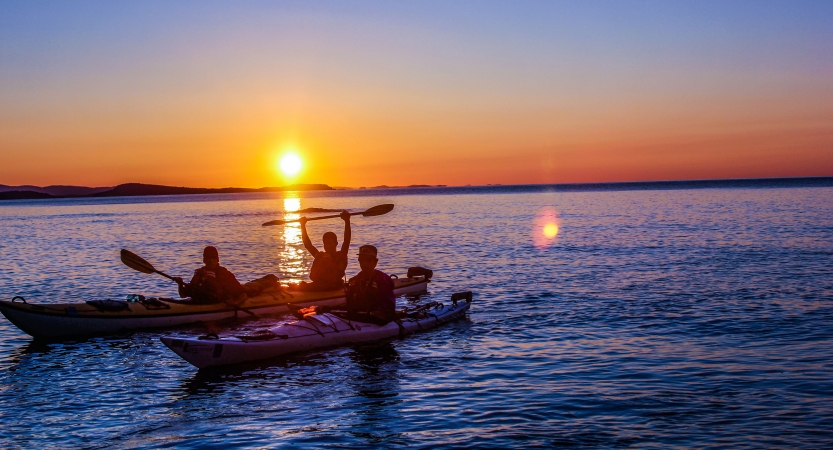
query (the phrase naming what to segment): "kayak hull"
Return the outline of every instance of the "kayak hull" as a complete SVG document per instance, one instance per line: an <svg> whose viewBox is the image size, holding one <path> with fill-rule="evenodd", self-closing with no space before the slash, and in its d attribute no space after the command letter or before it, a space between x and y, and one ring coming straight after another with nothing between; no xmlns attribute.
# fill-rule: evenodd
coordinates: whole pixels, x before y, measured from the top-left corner
<svg viewBox="0 0 833 450"><path fill-rule="evenodd" d="M470 307L470 296L468 301L440 306L430 310L424 318L401 319L401 325L394 322L382 326L345 320L328 313L310 316L269 329L270 337L264 340L250 340L245 336L217 338L213 339L162 337L161 341L176 354L197 368L204 368L224 366L268 359L291 353L301 352L319 348L383 340L432 328L464 316ZM254 335L252 339L260 339Z"/></svg>
<svg viewBox="0 0 833 450"><path fill-rule="evenodd" d="M170 327L202 322L210 322L233 318L246 318L252 316L244 310L260 315L287 313L289 305L301 307L315 306L335 306L345 302L344 291L321 292L276 291L250 298L237 309L224 304L202 305L192 305L180 302L164 302L164 308L150 309L138 303L128 303L129 309L121 311L102 311L85 303L67 304L33 304L20 302L0 301L0 312L13 324L26 333L36 338L55 339L80 336L109 334L142 329ZM424 292L429 281L421 277L395 279L395 295Z"/></svg>

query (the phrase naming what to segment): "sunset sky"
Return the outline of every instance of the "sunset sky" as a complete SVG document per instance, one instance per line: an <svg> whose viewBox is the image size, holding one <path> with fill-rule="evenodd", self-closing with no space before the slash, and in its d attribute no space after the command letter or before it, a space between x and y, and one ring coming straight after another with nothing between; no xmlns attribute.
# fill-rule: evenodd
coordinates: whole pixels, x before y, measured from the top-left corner
<svg viewBox="0 0 833 450"><path fill-rule="evenodd" d="M559 2L535 1L293 2L43 2L5 1L0 4L0 184L67 184L102 186L131 182L207 187L263 187L299 182L349 186L432 184L541 183L833 175L833 1ZM302 158L303 168L295 178L280 175L277 160L291 147Z"/></svg>

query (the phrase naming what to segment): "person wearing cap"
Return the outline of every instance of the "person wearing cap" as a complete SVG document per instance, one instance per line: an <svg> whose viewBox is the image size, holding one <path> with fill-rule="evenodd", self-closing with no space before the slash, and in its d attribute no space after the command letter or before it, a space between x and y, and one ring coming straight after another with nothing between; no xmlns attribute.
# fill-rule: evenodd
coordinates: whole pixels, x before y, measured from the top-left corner
<svg viewBox="0 0 833 450"><path fill-rule="evenodd" d="M185 283L182 278L178 277L173 278L179 286L179 295L184 298L189 297L196 303L216 303L220 302L231 303L240 303L245 300L245 289L230 271L221 266L217 249L212 246L206 246L203 253L203 259L205 266L196 270L189 283Z"/></svg>
<svg viewBox="0 0 833 450"><path fill-rule="evenodd" d="M390 276L376 269L378 252L376 247L371 245L362 245L359 250L358 260L362 271L348 281L347 292L347 301L346 308L349 315L358 319L357 314L368 313L386 321L391 320L395 311L394 283Z"/></svg>
<svg viewBox="0 0 833 450"><path fill-rule="evenodd" d="M310 291L323 291L343 289L344 285L343 279L348 262L347 258L351 239L351 232L350 215L348 211L343 211L340 217L345 223L343 243L339 251L336 233L326 232L322 237L324 251L318 250L312 243L306 229L307 218L303 217L299 220L301 228L303 244L314 259L309 275L311 283L303 282L297 287L301 290Z"/></svg>

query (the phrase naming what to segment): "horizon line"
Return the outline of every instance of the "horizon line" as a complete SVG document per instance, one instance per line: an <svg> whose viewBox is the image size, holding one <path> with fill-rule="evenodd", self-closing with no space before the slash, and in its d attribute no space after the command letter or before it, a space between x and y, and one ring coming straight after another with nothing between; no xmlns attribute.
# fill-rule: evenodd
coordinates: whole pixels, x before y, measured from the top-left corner
<svg viewBox="0 0 833 450"><path fill-rule="evenodd" d="M219 187L203 187L183 186L137 182L133 181L106 186L88 186L65 184L53 184L41 186L31 184L9 185L0 183L1 187L33 187L43 189L51 187L67 187L93 189L111 189L119 186L130 185L161 186L173 188L202 189L250 189L254 190L269 189L280 189L293 186L326 186L336 190L398 189L405 188L438 188L516 186L571 186L660 183L724 182L741 181L811 180L833 179L833 175L822 175L818 176L793 176L771 177L720 178L672 179L613 181L567 182L537 183L498 183L476 184L462 184L458 185L444 184L379 185L373 186L333 186L327 183L294 183L278 186L246 187L227 186Z"/></svg>

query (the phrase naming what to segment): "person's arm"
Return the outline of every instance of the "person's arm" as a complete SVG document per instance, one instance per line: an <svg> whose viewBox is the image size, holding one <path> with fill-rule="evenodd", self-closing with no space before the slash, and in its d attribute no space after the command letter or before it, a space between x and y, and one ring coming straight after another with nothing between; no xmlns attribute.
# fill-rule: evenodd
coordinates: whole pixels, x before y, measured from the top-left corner
<svg viewBox="0 0 833 450"><path fill-rule="evenodd" d="M187 290L187 285L183 282L182 278L176 277L175 281L178 283L178 293L181 299L182 298L187 298L188 296Z"/></svg>
<svg viewBox="0 0 833 450"><path fill-rule="evenodd" d="M301 227L302 235L302 239L304 246L310 254L315 258L319 252L315 246L312 243L308 235L306 228L307 218L302 216L299 221Z"/></svg>
<svg viewBox="0 0 833 450"><path fill-rule="evenodd" d="M185 283L181 277L175 277L174 280L178 285L178 293L181 298L186 298L190 296L189 291L189 283ZM197 280L200 271L196 270L190 282Z"/></svg>
<svg viewBox="0 0 833 450"><path fill-rule="evenodd" d="M348 253L349 248L351 241L351 229L350 216L349 212L345 210L341 212L341 217L345 224L344 233L343 243L341 249L345 256L345 258Z"/></svg>

